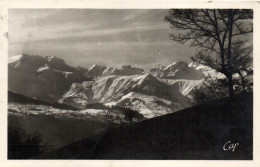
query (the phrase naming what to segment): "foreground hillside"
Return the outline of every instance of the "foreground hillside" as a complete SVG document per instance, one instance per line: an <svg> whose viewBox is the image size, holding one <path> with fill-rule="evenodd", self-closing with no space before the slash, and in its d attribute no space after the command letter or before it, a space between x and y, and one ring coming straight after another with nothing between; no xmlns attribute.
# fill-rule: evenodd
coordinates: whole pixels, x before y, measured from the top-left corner
<svg viewBox="0 0 260 167"><path fill-rule="evenodd" d="M36 157L36 159L186 159L214 159L218 160L223 159L252 159L253 145L253 94L247 94L235 98L232 102L227 99L224 99L185 109L178 112L151 119L135 124L131 126L126 126L103 133L87 139L82 140L52 152ZM239 143L235 150L223 150L224 144L230 141L233 143Z"/></svg>
<svg viewBox="0 0 260 167"><path fill-rule="evenodd" d="M13 159L21 159L26 158L30 155L35 155L35 153L31 153L31 147L25 144L21 144L18 139L24 135L18 135L25 133L32 135L36 135L36 132L41 136L42 142L39 144L44 145L44 151L48 151L62 147L79 140L93 136L104 131L111 126L115 126L117 122L123 123L128 121L125 117L130 110L116 106L111 108L107 107L102 104L92 104L87 106L87 109L81 110L76 110L76 109L66 105L57 103L49 103L34 99L12 92L8 91L8 130L11 134L8 138L9 141L8 146L10 149L8 153L8 158ZM133 121L140 121L144 119L143 116L135 111L133 111Z"/></svg>

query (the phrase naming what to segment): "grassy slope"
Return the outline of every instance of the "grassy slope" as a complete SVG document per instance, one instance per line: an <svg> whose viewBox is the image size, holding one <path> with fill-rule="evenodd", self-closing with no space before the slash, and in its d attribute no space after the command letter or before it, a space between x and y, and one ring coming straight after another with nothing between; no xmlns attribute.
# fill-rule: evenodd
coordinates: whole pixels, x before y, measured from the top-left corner
<svg viewBox="0 0 260 167"><path fill-rule="evenodd" d="M226 99L216 101L182 110L178 112L137 123L131 126L123 127L106 132L87 139L82 140L49 153L34 158L39 159L186 159L184 160L193 159L252 159L253 141L252 142L253 118L253 94L248 94L237 97L231 103ZM223 145L229 141L240 143L234 152L230 151L223 151Z"/></svg>

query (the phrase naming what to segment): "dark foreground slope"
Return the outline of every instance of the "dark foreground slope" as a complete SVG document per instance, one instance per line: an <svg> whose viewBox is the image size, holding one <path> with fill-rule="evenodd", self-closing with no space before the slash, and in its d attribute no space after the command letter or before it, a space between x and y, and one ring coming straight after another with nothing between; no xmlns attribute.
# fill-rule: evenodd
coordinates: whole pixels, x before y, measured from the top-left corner
<svg viewBox="0 0 260 167"><path fill-rule="evenodd" d="M196 159L234 159L249 160L253 158L253 121L253 94L248 94L237 97L231 102L225 99L185 109L178 112L137 123L131 126L122 127L94 137L82 140L57 150L34 158L39 159L181 159L185 160ZM224 144L229 141L239 144L234 151L230 150L224 151L223 148Z"/></svg>

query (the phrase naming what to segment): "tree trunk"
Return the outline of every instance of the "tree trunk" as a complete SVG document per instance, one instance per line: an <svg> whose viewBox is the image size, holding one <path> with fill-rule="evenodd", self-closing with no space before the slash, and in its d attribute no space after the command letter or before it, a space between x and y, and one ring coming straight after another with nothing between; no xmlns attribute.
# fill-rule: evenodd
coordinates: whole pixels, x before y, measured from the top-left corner
<svg viewBox="0 0 260 167"><path fill-rule="evenodd" d="M234 95L233 82L232 73L230 73L227 75L229 90L229 97L232 98L234 97Z"/></svg>
<svg viewBox="0 0 260 167"><path fill-rule="evenodd" d="M241 72L239 70L238 73L240 75L242 87L243 89L243 93L247 93L246 92L245 80Z"/></svg>
<svg viewBox="0 0 260 167"><path fill-rule="evenodd" d="M227 55L228 59L228 76L227 74L229 89L229 94L230 98L233 98L234 94L233 85L233 80L232 76L233 72L233 59L231 51L232 43L232 37L233 21L233 10L231 9L229 13L229 25L228 29L229 33L228 40L228 51Z"/></svg>

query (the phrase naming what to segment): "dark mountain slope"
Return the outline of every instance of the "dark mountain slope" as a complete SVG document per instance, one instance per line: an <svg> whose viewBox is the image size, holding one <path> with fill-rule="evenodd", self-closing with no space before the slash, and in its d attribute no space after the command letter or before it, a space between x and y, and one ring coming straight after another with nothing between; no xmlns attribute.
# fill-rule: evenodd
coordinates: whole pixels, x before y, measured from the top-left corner
<svg viewBox="0 0 260 167"><path fill-rule="evenodd" d="M77 108L64 104L56 103L51 103L43 101L38 99L34 99L26 96L9 91L8 92L8 104L13 103L25 104L40 105L46 105L51 106L55 108L61 109L78 110Z"/></svg>
<svg viewBox="0 0 260 167"><path fill-rule="evenodd" d="M72 83L81 83L89 80L92 78L85 77L82 73L78 71L66 64L64 60L54 57L48 57L25 55L19 55L17 56L13 56L8 58L8 90L30 97L36 97L44 101L53 102L57 102L62 96L70 87Z"/></svg>
<svg viewBox="0 0 260 167"><path fill-rule="evenodd" d="M253 95L247 94L242 96L236 97L231 103L228 99L224 99L185 109L178 112L147 120L142 122L112 130L102 134L86 139L80 141L52 152L36 157L36 159L182 159L186 160L195 159L213 159L217 160L224 159L252 159L253 145ZM223 145L229 141L240 144L233 153L231 150L223 151Z"/></svg>

